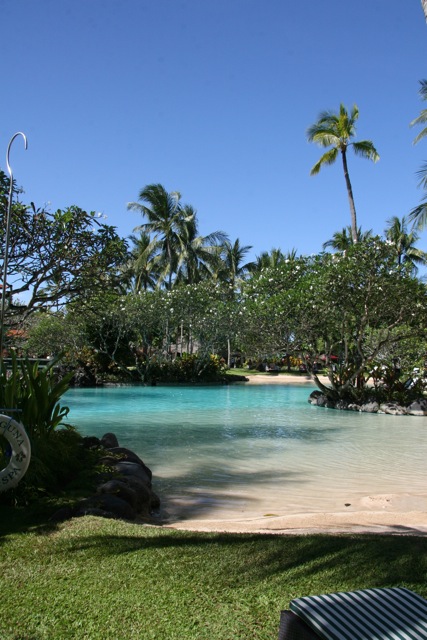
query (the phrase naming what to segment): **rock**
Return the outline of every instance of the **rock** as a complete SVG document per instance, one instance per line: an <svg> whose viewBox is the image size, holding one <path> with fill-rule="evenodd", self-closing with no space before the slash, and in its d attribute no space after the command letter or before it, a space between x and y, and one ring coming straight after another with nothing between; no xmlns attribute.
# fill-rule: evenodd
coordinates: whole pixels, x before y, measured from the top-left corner
<svg viewBox="0 0 427 640"><path fill-rule="evenodd" d="M310 395L308 401L311 404L315 406L318 404L318 398L322 396L322 393L318 390L314 390Z"/></svg>
<svg viewBox="0 0 427 640"><path fill-rule="evenodd" d="M331 408L335 408L335 403L327 398L328 397L322 394L317 398L317 406L322 407Z"/></svg>
<svg viewBox="0 0 427 640"><path fill-rule="evenodd" d="M412 402L407 408L407 412L409 415L418 416L423 416L427 415L427 399L419 399L419 400Z"/></svg>
<svg viewBox="0 0 427 640"><path fill-rule="evenodd" d="M116 496L105 493L106 494L99 494L89 497L78 504L74 515L88 515L90 509L92 515L99 515L92 512L95 509L102 512L106 512L119 519L131 520L135 520L136 516L136 510L132 507L124 500Z"/></svg>
<svg viewBox="0 0 427 640"><path fill-rule="evenodd" d="M347 407L347 410L352 411L361 411L361 406L355 403L349 403Z"/></svg>
<svg viewBox="0 0 427 640"><path fill-rule="evenodd" d="M111 467L121 476L131 476L136 477L146 484L147 487L151 488L151 480L149 476L142 467L138 464L131 462L117 462Z"/></svg>
<svg viewBox="0 0 427 640"><path fill-rule="evenodd" d="M390 402L386 403L382 403L379 408L379 410L386 414L393 415L405 415L408 413L407 412L406 408L401 406L396 403Z"/></svg>
<svg viewBox="0 0 427 640"><path fill-rule="evenodd" d="M138 510L137 503L137 496L136 491L127 484L117 479L113 479L97 487L97 493L114 495L119 498L126 501L130 506L136 510Z"/></svg>
<svg viewBox="0 0 427 640"><path fill-rule="evenodd" d="M104 448L108 449L120 446L117 438L115 434L111 433L107 433L102 436L101 440L101 444Z"/></svg>
<svg viewBox="0 0 427 640"><path fill-rule="evenodd" d="M126 448L122 447L113 447L108 449L109 452L115 455L119 455L119 461L129 462L133 462L138 464L143 467L143 468L151 480L152 478L152 472L139 457L139 456L130 450Z"/></svg>
<svg viewBox="0 0 427 640"><path fill-rule="evenodd" d="M361 405L360 407L360 411L370 413L377 413L379 410L379 405L378 403L374 401L375 402L369 402Z"/></svg>
<svg viewBox="0 0 427 640"><path fill-rule="evenodd" d="M136 493L136 511L144 515L149 515L153 509L158 509L160 505L160 501L157 495L140 479L135 476L120 476L120 482L124 483Z"/></svg>
<svg viewBox="0 0 427 640"><path fill-rule="evenodd" d="M151 509L154 510L159 509L161 504L160 499L155 492L151 491Z"/></svg>
<svg viewBox="0 0 427 640"><path fill-rule="evenodd" d="M82 438L82 443L84 448L89 449L95 449L101 447L101 442L99 438L92 436L86 436Z"/></svg>
<svg viewBox="0 0 427 640"><path fill-rule="evenodd" d="M349 406L347 401L340 399L335 404L335 409L340 410L347 410L348 406Z"/></svg>
<svg viewBox="0 0 427 640"><path fill-rule="evenodd" d="M71 384L73 386L82 388L85 387L93 387L97 385L97 381L95 376L90 370L83 368L77 368L72 379Z"/></svg>
<svg viewBox="0 0 427 640"><path fill-rule="evenodd" d="M74 516L75 512L75 507L68 507L68 506L60 509L55 512L54 513L49 519L50 521L55 522L62 522L66 520L70 519Z"/></svg>

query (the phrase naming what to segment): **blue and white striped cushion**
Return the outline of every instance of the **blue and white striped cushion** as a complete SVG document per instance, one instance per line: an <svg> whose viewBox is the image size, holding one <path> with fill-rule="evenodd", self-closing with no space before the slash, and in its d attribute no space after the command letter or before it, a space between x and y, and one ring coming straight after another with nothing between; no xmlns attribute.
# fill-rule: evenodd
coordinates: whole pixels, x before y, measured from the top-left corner
<svg viewBox="0 0 427 640"><path fill-rule="evenodd" d="M290 603L290 610L304 620L323 640L427 640L427 601L415 593L405 588L380 588L297 598Z"/></svg>

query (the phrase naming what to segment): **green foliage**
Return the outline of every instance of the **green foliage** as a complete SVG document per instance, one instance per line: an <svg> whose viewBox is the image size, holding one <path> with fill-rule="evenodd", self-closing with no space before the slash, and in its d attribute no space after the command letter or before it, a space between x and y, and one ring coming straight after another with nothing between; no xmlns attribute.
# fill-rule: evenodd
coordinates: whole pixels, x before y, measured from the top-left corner
<svg viewBox="0 0 427 640"><path fill-rule="evenodd" d="M0 494L0 504L19 506L30 505L37 502L41 499L65 496L67 501L71 501L74 495L80 496L92 492L95 482L95 476L100 453L86 449L82 446L82 437L73 427L69 426L65 429L61 428L55 430L46 438L36 438L32 440L32 452L30 465L27 472L16 488Z"/></svg>
<svg viewBox="0 0 427 640"><path fill-rule="evenodd" d="M246 320L242 344L245 351L256 357L287 353L303 358L311 371L321 356L335 356L329 365L330 387L321 387L323 392L338 396L357 394L367 371L372 368L374 362L389 363L397 356L408 365L408 371L416 365L425 348L427 317L427 288L413 276L410 264L398 265L393 247L377 238L368 238L362 243L353 244L343 253L327 254L296 260L276 268L264 269L245 285L243 298Z"/></svg>
<svg viewBox="0 0 427 640"><path fill-rule="evenodd" d="M372 380L374 387L369 390L370 396L379 402L394 402L404 405L423 397L427 387L427 383L425 379L421 377L404 376L396 373L396 368L392 365L378 365L377 363L369 373L368 379Z"/></svg>
<svg viewBox="0 0 427 640"><path fill-rule="evenodd" d="M56 490L62 486L70 474L70 467L74 472L79 464L79 452L76 447L80 437L71 426L63 423L69 411L67 406L61 406L60 401L68 386L72 373L60 380L55 380L54 371L55 360L43 367L39 367L37 363L32 363L27 359L19 362L13 353L10 371L3 360L0 364L0 401L3 413L12 417L22 423L30 439L32 452L29 469L16 489L1 494L2 500L26 503L41 492ZM4 466L6 459L7 441L3 438L0 444L0 461Z"/></svg>
<svg viewBox="0 0 427 640"><path fill-rule="evenodd" d="M35 311L61 305L79 297L85 297L88 293L119 285L118 269L127 259L127 242L120 238L113 227L100 223L96 212L86 212L75 205L53 213L17 202L12 207L9 259L8 264L8 284L14 283L9 289L10 297L7 312L9 322L16 317L22 318ZM7 213L5 197L1 195L2 175L0 171L0 222ZM5 225L0 224L0 243L4 244ZM19 301L16 296L27 293L25 302Z"/></svg>
<svg viewBox="0 0 427 640"><path fill-rule="evenodd" d="M219 356L210 356L200 357L195 354L188 354L184 353L181 357L178 357L172 361L154 362L146 362L145 379L148 382L155 382L200 383L213 382L221 380L225 371L224 366L221 362Z"/></svg>
<svg viewBox="0 0 427 640"><path fill-rule="evenodd" d="M63 421L69 411L67 407L62 407L59 403L62 396L68 388L72 373L59 381L55 380L53 368L58 360L52 360L47 366L39 367L37 363L32 363L27 359L18 362L16 355L12 353L11 371L8 370L4 361L0 362L0 401L3 412L8 414L8 410L16 410L11 415L18 418L24 426L32 442L36 439L48 437L60 425L64 425Z"/></svg>
<svg viewBox="0 0 427 640"><path fill-rule="evenodd" d="M27 339L25 347L25 351L32 357L56 357L60 354L63 354L63 359L67 362L75 363L79 353L85 346L85 341L84 328L77 315L70 313L48 313L38 313L33 315L31 325L27 331Z"/></svg>

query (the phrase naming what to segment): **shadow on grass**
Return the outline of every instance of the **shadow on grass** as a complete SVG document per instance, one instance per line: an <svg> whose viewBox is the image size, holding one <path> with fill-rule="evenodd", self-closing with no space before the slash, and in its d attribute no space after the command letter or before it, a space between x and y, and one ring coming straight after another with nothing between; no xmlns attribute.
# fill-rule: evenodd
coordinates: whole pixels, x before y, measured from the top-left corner
<svg viewBox="0 0 427 640"><path fill-rule="evenodd" d="M58 523L49 521L49 519L53 512L59 508L59 506L47 506L40 509L40 505L28 507L15 507L0 505L0 546L4 541L5 537L14 534L32 532L39 534L48 534L58 530Z"/></svg>
<svg viewBox="0 0 427 640"><path fill-rule="evenodd" d="M314 593L316 583L330 576L332 580L330 591L370 587L405 586L427 597L427 586L425 579L427 568L427 538L384 535L314 535L282 536L263 534L234 534L198 533L152 528L141 528L141 534L132 529L134 535L103 535L77 536L69 553L87 552L98 557L115 557L132 554L149 555L153 552L163 551L166 563L168 557L184 562L201 554L211 561L222 563L225 574L233 564L232 572L236 574L236 562L239 566L237 571L243 581L260 582L281 579L301 583L313 584Z"/></svg>

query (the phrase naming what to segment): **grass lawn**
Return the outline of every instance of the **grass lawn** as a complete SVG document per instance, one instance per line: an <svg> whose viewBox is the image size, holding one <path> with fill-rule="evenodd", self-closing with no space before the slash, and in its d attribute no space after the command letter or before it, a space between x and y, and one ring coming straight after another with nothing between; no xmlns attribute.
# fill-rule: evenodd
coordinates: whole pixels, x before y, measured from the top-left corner
<svg viewBox="0 0 427 640"><path fill-rule="evenodd" d="M165 640L192 640L273 639L277 636L280 610L287 607L292 598L309 594L369 587L405 586L427 597L427 538L379 536L305 536L283 537L271 535L197 534L92 517L76 519L57 525L38 524L8 508L0 507L0 640L65 640L69 639L124 640L154 639Z"/></svg>

